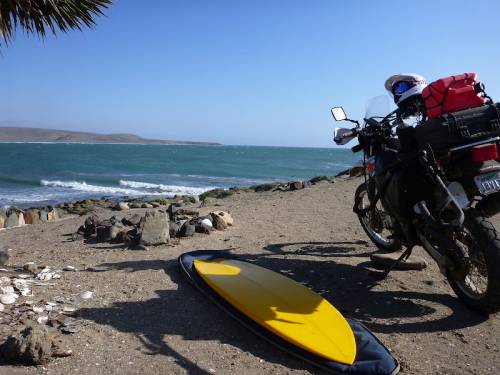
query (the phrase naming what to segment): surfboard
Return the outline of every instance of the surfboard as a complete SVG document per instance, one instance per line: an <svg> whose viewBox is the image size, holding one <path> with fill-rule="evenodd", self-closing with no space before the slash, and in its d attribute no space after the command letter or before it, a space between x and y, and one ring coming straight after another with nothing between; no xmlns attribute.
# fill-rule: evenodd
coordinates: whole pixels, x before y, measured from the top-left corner
<svg viewBox="0 0 500 375"><path fill-rule="evenodd" d="M193 264L197 273L214 291L238 310L258 324L281 338L287 342L304 350L327 360L349 365L353 364L356 356L356 341L350 325L338 310L329 302L318 294L299 283L278 273L251 263L235 259L221 258L213 259L194 259Z"/></svg>

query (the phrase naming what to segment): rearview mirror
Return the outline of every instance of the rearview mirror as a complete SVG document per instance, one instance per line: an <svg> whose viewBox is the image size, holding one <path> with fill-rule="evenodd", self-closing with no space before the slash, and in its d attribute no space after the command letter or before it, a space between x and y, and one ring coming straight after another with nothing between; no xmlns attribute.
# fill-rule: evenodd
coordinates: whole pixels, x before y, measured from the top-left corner
<svg viewBox="0 0 500 375"><path fill-rule="evenodd" d="M347 119L347 114L346 116L345 112L342 107L335 107L331 109L331 112L333 116L336 121L342 121Z"/></svg>

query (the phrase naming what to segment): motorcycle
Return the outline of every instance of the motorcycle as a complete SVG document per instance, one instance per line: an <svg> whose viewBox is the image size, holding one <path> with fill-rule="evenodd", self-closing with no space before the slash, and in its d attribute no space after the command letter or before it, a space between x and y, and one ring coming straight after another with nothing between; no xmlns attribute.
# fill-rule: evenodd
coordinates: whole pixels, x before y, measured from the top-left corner
<svg viewBox="0 0 500 375"><path fill-rule="evenodd" d="M458 297L470 308L486 313L500 312L500 235L488 218L500 211L500 167L497 147L500 140L500 131L493 120L484 120L486 115L491 116L494 111L487 108L470 110L466 113L455 116L456 124L450 119L445 125L435 122L423 123L415 127L405 125L401 112L397 109L384 115L369 110L365 116L362 126L358 121L348 118L342 107L334 107L331 111L335 121L347 121L357 124L352 128L335 128L334 141L341 146L356 138L359 143L352 148L353 152L363 152L364 181L355 191L353 209L370 240L382 251L393 252L406 248L394 265L407 259L415 246L422 246L435 261ZM458 130L453 136L435 137L452 128ZM471 136L475 129L482 130Z"/></svg>

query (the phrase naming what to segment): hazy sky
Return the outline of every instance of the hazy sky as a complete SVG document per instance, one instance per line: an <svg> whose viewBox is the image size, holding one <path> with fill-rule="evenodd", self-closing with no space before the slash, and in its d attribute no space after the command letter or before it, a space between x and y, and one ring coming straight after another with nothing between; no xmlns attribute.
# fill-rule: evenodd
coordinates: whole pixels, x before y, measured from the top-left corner
<svg viewBox="0 0 500 375"><path fill-rule="evenodd" d="M238 1L180 0L116 0L105 18L97 19L97 28L39 40L19 33L9 48L4 48L0 57L1 75L0 125L29 126L91 131L100 133L129 132L148 137L183 140L216 141L228 144L303 146L332 146L331 135L334 124L328 111L332 105L341 104L352 117L362 116L366 99L383 93L383 81L393 73L412 71L422 74L430 81L443 76L470 71L478 72L491 96L500 101L500 21L500 1L367 1L316 1L266 0Z"/></svg>

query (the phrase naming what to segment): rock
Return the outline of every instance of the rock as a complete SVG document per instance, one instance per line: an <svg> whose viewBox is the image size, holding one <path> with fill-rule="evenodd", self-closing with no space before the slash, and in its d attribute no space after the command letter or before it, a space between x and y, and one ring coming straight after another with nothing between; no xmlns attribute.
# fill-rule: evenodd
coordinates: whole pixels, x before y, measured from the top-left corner
<svg viewBox="0 0 500 375"><path fill-rule="evenodd" d="M385 268L392 266L395 261L401 256L403 250L391 253L373 253L370 257L372 261L376 264ZM392 269L397 270L420 270L425 269L427 265L426 260L418 256L411 255L407 260L397 265Z"/></svg>
<svg viewBox="0 0 500 375"><path fill-rule="evenodd" d="M71 356L73 353L74 352L70 349L61 349L57 347L53 349L51 355L56 358L61 358Z"/></svg>
<svg viewBox="0 0 500 375"><path fill-rule="evenodd" d="M141 207L141 208L145 208L148 209L153 208L153 205L149 203L143 203Z"/></svg>
<svg viewBox="0 0 500 375"><path fill-rule="evenodd" d="M54 221L59 219L59 217L56 209L52 208L51 210L47 212L47 217L48 221Z"/></svg>
<svg viewBox="0 0 500 375"><path fill-rule="evenodd" d="M141 220L139 226L140 239L140 243L147 246L152 245L158 245L167 243L170 237L169 232L169 220L167 214L161 211L157 210L155 211L150 211L146 212L145 216Z"/></svg>
<svg viewBox="0 0 500 375"><path fill-rule="evenodd" d="M211 220L207 218L200 218L200 219L196 221L195 227L195 231L199 233L203 233L208 234L214 229Z"/></svg>
<svg viewBox="0 0 500 375"><path fill-rule="evenodd" d="M63 270L65 271L72 272L76 272L77 270L74 266L68 265L64 267Z"/></svg>
<svg viewBox="0 0 500 375"><path fill-rule="evenodd" d="M215 215L216 215L222 218L227 226L232 226L234 221L232 217L228 212L224 211L215 211L211 213L212 217Z"/></svg>
<svg viewBox="0 0 500 375"><path fill-rule="evenodd" d="M138 226L142 218L142 215L136 214L129 218L123 218L122 221L123 224L129 226Z"/></svg>
<svg viewBox="0 0 500 375"><path fill-rule="evenodd" d="M23 268L24 270L29 272L33 274L36 274L38 272L38 268L35 262L29 262L25 264L24 263Z"/></svg>
<svg viewBox="0 0 500 375"><path fill-rule="evenodd" d="M26 224L36 224L40 222L39 211L36 209L28 209L24 214L24 219Z"/></svg>
<svg viewBox="0 0 500 375"><path fill-rule="evenodd" d="M214 213L211 213L212 219L213 227L218 230L223 230L227 228L227 224L224 218L221 216Z"/></svg>
<svg viewBox="0 0 500 375"><path fill-rule="evenodd" d="M112 226L106 225L98 225L96 229L96 238L97 242L109 242L111 239L111 230Z"/></svg>
<svg viewBox="0 0 500 375"><path fill-rule="evenodd" d="M91 215L85 219L83 230L84 231L83 235L85 238L89 238L97 234L97 226L101 225L101 221L99 217L96 215Z"/></svg>
<svg viewBox="0 0 500 375"><path fill-rule="evenodd" d="M116 241L117 238L119 234L124 229L122 226L116 225L114 225L110 227L109 232L110 241L112 242Z"/></svg>
<svg viewBox="0 0 500 375"><path fill-rule="evenodd" d="M304 185L302 181L292 181L290 182L289 183L289 189L293 191L294 190L299 190L304 188Z"/></svg>
<svg viewBox="0 0 500 375"><path fill-rule="evenodd" d="M151 202L150 203L153 208L160 208L161 206L161 204L155 201L153 201Z"/></svg>
<svg viewBox="0 0 500 375"><path fill-rule="evenodd" d="M19 226L20 224L20 219L19 214L15 212L11 212L8 216L6 222L5 220L4 227L6 228Z"/></svg>
<svg viewBox="0 0 500 375"><path fill-rule="evenodd" d="M169 225L169 229L170 237L176 237L181 227L181 226L178 222L172 221L170 221Z"/></svg>
<svg viewBox="0 0 500 375"><path fill-rule="evenodd" d="M48 220L48 218L47 211L43 210L39 210L39 215L40 221L45 222L49 221Z"/></svg>
<svg viewBox="0 0 500 375"><path fill-rule="evenodd" d="M142 202L131 202L130 204L129 202L129 206L131 209L135 209L142 208Z"/></svg>
<svg viewBox="0 0 500 375"><path fill-rule="evenodd" d="M93 298L93 292L91 291L86 291L84 292L83 292L79 294L79 298L83 300L87 300Z"/></svg>
<svg viewBox="0 0 500 375"><path fill-rule="evenodd" d="M364 173L364 167L362 166L353 166L349 171L349 176L352 177L358 177L363 175Z"/></svg>
<svg viewBox="0 0 500 375"><path fill-rule="evenodd" d="M13 293L7 293L5 294L1 294L0 297L0 302L4 305L12 304L16 302L16 295Z"/></svg>
<svg viewBox="0 0 500 375"><path fill-rule="evenodd" d="M1 266L5 265L8 261L10 257L10 253L9 255L10 249L5 247L0 247L0 264Z"/></svg>
<svg viewBox="0 0 500 375"><path fill-rule="evenodd" d="M116 206L115 205L115 210L124 211L124 210L128 210L130 208L128 204L126 203L128 202L118 202Z"/></svg>
<svg viewBox="0 0 500 375"><path fill-rule="evenodd" d="M189 237L194 235L195 231L195 225L191 223L188 221L186 221L181 227L178 233L178 236L181 237Z"/></svg>
<svg viewBox="0 0 500 375"><path fill-rule="evenodd" d="M2 212L0 212L0 229L3 228L4 228L5 222L7 218L5 214Z"/></svg>
<svg viewBox="0 0 500 375"><path fill-rule="evenodd" d="M2 357L11 361L22 362L27 364L38 365L45 363L50 359L51 354L52 342L49 338L48 332L45 326L33 324L26 327L15 336L9 336L5 342L1 347L0 352Z"/></svg>
<svg viewBox="0 0 500 375"><path fill-rule="evenodd" d="M71 234L71 240L74 241L79 241L84 239L84 238L83 234L82 234L78 232Z"/></svg>

